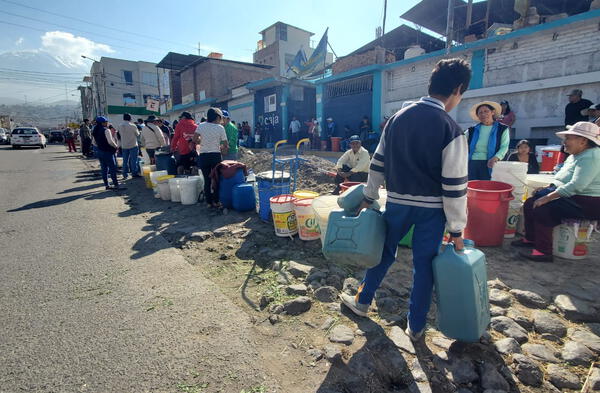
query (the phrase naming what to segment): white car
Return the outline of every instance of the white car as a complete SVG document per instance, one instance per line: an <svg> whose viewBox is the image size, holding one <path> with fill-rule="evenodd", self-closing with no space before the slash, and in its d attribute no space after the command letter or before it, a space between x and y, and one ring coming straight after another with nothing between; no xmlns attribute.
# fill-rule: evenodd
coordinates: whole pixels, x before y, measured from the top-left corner
<svg viewBox="0 0 600 393"><path fill-rule="evenodd" d="M47 143L46 137L35 127L20 127L14 129L11 134L11 144L13 149L18 148L22 146L37 146L43 149L46 147Z"/></svg>

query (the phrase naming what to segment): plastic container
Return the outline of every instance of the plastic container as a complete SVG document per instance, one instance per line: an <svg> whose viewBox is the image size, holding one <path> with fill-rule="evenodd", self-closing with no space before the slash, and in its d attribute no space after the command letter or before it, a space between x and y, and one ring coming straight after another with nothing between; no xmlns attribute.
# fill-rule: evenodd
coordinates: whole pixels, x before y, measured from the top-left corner
<svg viewBox="0 0 600 393"><path fill-rule="evenodd" d="M182 178L172 178L170 179L169 180L169 185L171 197L171 201L174 202L181 202L181 195L179 186L179 182Z"/></svg>
<svg viewBox="0 0 600 393"><path fill-rule="evenodd" d="M512 192L513 188L510 184L501 182L482 180L468 181L467 194L467 225L465 229L465 237L471 239L480 246L500 246L503 242L509 205L509 201L513 200Z"/></svg>
<svg viewBox="0 0 600 393"><path fill-rule="evenodd" d="M506 221L506 225L504 234L504 238L514 238L516 234L518 224L521 214L523 203L520 199L516 199L509 202L509 207Z"/></svg>
<svg viewBox="0 0 600 393"><path fill-rule="evenodd" d="M204 183L205 181L203 175L200 173L199 175L193 176L188 176L188 179L192 179L192 180L196 181L196 188L197 186L196 193L196 201L198 200L199 196L203 193L204 189Z"/></svg>
<svg viewBox="0 0 600 393"><path fill-rule="evenodd" d="M298 227L298 233L301 240L310 241L319 239L320 235L320 232L312 205L314 198L307 198L303 199L294 199L293 205Z"/></svg>
<svg viewBox="0 0 600 393"><path fill-rule="evenodd" d="M160 198L160 194L159 192L157 178L168 174L167 171L155 171L150 173L150 178L155 198Z"/></svg>
<svg viewBox="0 0 600 393"><path fill-rule="evenodd" d="M358 216L351 216L342 211L332 211L329 215L326 234L322 249L324 256L332 262L339 264L358 266L368 268L374 267L380 263L382 253L385 240L386 225L381 213L372 209L363 209Z"/></svg>
<svg viewBox="0 0 600 393"><path fill-rule="evenodd" d="M587 244L590 240L594 227L594 223L589 221L568 220L564 220L561 225L556 226L553 231L553 255L563 259L579 260L587 258L588 252L588 246Z"/></svg>
<svg viewBox="0 0 600 393"><path fill-rule="evenodd" d="M238 184L233 187L232 196L232 205L234 210L241 212L251 211L255 209L256 203L254 189L252 183L241 183L243 184Z"/></svg>
<svg viewBox="0 0 600 393"><path fill-rule="evenodd" d="M523 162L505 161L499 161L494 166L491 177L491 180L505 183L512 185L514 189L513 194L516 200L521 200L523 199L527 189L527 176L528 164Z"/></svg>
<svg viewBox="0 0 600 393"><path fill-rule="evenodd" d="M478 342L485 331L490 321L489 299L487 284L487 272L485 255L479 250L475 249L472 241L465 240L465 249L461 252L456 252L453 244L447 244L434 259L432 263L437 306L437 318L438 328L446 337L468 342Z"/></svg>
<svg viewBox="0 0 600 393"><path fill-rule="evenodd" d="M277 171L274 173L271 171L265 171L256 175L258 190L259 217L265 221L269 221L272 217L271 213L270 200L274 196L286 194L290 194L290 174L287 172Z"/></svg>
<svg viewBox="0 0 600 393"><path fill-rule="evenodd" d="M324 244L325 235L327 230L329 215L332 211L341 211L338 206L338 197L334 195L323 195L325 196L320 196L314 199L312 203L312 207L318 227L322 244Z"/></svg>
<svg viewBox="0 0 600 393"><path fill-rule="evenodd" d="M308 190L296 190L292 195L297 199L311 199L315 198L319 196L319 193Z"/></svg>
<svg viewBox="0 0 600 393"><path fill-rule="evenodd" d="M176 161L173 156L169 153L156 153L155 158L156 166L158 170L166 170L169 175L177 175L177 168Z"/></svg>
<svg viewBox="0 0 600 393"><path fill-rule="evenodd" d="M169 181L175 177L172 175L164 175L157 178L158 188L161 200L169 201L171 200L171 196L170 187Z"/></svg>
<svg viewBox="0 0 600 393"><path fill-rule="evenodd" d="M364 191L365 183L358 183L351 187L344 193L338 197L338 205L348 213L352 213L356 212L359 208L364 199ZM376 210L380 210L381 206L377 199L377 201L374 201L371 207Z"/></svg>
<svg viewBox="0 0 600 393"><path fill-rule="evenodd" d="M331 137L331 151L334 152L339 152L340 150L340 143L342 139L341 137Z"/></svg>
<svg viewBox="0 0 600 393"><path fill-rule="evenodd" d="M241 184L245 182L244 170L240 167L231 178L226 178L221 175L219 182L219 200L225 208L233 208L233 189L235 185Z"/></svg>
<svg viewBox="0 0 600 393"><path fill-rule="evenodd" d="M117 168L118 167L122 167L123 163L123 157L116 157Z"/></svg>
<svg viewBox="0 0 600 393"><path fill-rule="evenodd" d="M270 203L274 226L276 235L280 237L290 237L294 235L298 232L296 219L293 207L294 197L291 195L284 194L286 195L280 195L270 198Z"/></svg>
<svg viewBox="0 0 600 393"><path fill-rule="evenodd" d="M198 179L194 177L188 177L179 179L179 186L181 201L182 205L192 205L198 203Z"/></svg>
<svg viewBox="0 0 600 393"><path fill-rule="evenodd" d="M151 189L152 187L152 183L150 179L150 173L156 171L156 167L157 166L153 165L142 166L142 174L144 178L145 182L147 188Z"/></svg>
<svg viewBox="0 0 600 393"><path fill-rule="evenodd" d="M357 185L361 184L365 184L367 183L355 182L342 182L344 183L340 183L340 194L343 193L350 188Z"/></svg>
<svg viewBox="0 0 600 393"><path fill-rule="evenodd" d="M544 172L547 171L553 171L554 167L561 162L562 157L565 155L561 153L560 149L553 148L551 149L542 149L542 161L540 167L540 171Z"/></svg>

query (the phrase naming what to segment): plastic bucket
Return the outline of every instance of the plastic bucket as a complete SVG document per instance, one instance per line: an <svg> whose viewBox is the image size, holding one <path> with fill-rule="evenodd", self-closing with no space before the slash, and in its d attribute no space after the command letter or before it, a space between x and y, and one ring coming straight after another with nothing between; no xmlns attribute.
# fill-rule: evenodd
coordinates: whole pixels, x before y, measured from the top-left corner
<svg viewBox="0 0 600 393"><path fill-rule="evenodd" d="M157 180L159 193L162 200L169 201L171 200L171 195L169 181L175 177L171 175L164 175L158 177Z"/></svg>
<svg viewBox="0 0 600 393"><path fill-rule="evenodd" d="M117 168L118 167L122 167L123 163L123 158L121 157L116 157Z"/></svg>
<svg viewBox="0 0 600 393"><path fill-rule="evenodd" d="M169 153L158 153L155 155L156 165L158 170L166 170L169 175L175 175L177 172L177 167L176 162L173 156Z"/></svg>
<svg viewBox="0 0 600 393"><path fill-rule="evenodd" d="M171 178L173 179L169 179L168 183L169 185L171 197L171 201L174 202L181 202L181 195L179 186L179 182L182 178Z"/></svg>
<svg viewBox="0 0 600 393"><path fill-rule="evenodd" d="M167 171L155 171L150 173L150 178L155 198L160 198L160 195L158 187L158 183L157 178L168 174Z"/></svg>
<svg viewBox="0 0 600 393"><path fill-rule="evenodd" d="M297 200L304 199L311 199L315 198L319 196L319 193L308 190L297 190L292 194L294 198L299 199Z"/></svg>
<svg viewBox="0 0 600 393"><path fill-rule="evenodd" d="M467 194L467 225L465 229L465 237L471 239L479 246L502 246L508 213L509 201L514 199L512 193L513 187L509 184L501 182L482 180L468 181Z"/></svg>
<svg viewBox="0 0 600 393"><path fill-rule="evenodd" d="M516 200L522 200L526 192L528 164L523 162L505 161L499 161L494 166L491 177L491 180L505 183L512 185L514 187L513 194Z"/></svg>
<svg viewBox="0 0 600 393"><path fill-rule="evenodd" d="M293 202L295 214L298 226L299 239L309 241L318 239L320 236L319 226L316 219L312 204L314 200L312 197L307 199L297 199Z"/></svg>
<svg viewBox="0 0 600 393"><path fill-rule="evenodd" d="M342 182L344 183L340 183L340 194L344 192L349 189L349 188L360 184L365 184L366 186L366 183L356 182Z"/></svg>
<svg viewBox="0 0 600 393"><path fill-rule="evenodd" d="M509 202L508 215L507 213L506 225L504 234L504 238L514 238L516 233L519 220L521 215L522 207L523 203L520 199L516 199Z"/></svg>
<svg viewBox="0 0 600 393"><path fill-rule="evenodd" d="M142 174L144 178L145 182L147 188L151 189L152 187L152 183L150 179L150 173L156 171L156 167L157 166L153 165L142 166Z"/></svg>
<svg viewBox="0 0 600 393"><path fill-rule="evenodd" d="M269 221L272 216L271 214L270 199L271 198L278 195L289 194L290 190L290 174L287 172L276 171L273 175L273 171L266 171L257 174L256 177L258 188L258 195L259 217L265 221Z"/></svg>
<svg viewBox="0 0 600 393"><path fill-rule="evenodd" d="M179 185L180 197L182 205L192 205L197 203L198 199L198 186L197 188L198 179L191 177L179 179Z"/></svg>
<svg viewBox="0 0 600 393"><path fill-rule="evenodd" d="M570 220L564 222L560 225L556 226L553 231L553 255L562 258L576 260L585 259L588 254L588 244L595 225L589 221L582 221Z"/></svg>
<svg viewBox="0 0 600 393"><path fill-rule="evenodd" d="M341 137L331 137L331 151L334 152L339 152L340 150L340 143L342 139Z"/></svg>
<svg viewBox="0 0 600 393"><path fill-rule="evenodd" d="M328 222L330 212L336 210L340 210L338 204L338 196L332 195L324 195L313 199L312 203L312 207L317 223L320 236L322 243L324 243Z"/></svg>
<svg viewBox="0 0 600 393"><path fill-rule="evenodd" d="M204 178L202 174L195 176L188 176L188 179L192 179L196 181L197 190L196 191L196 202L202 193L204 189L204 182L205 182Z"/></svg>
<svg viewBox="0 0 600 393"><path fill-rule="evenodd" d="M562 159L563 154L561 154L560 149L542 149L542 161L540 167L540 171L553 171L554 167L561 162L561 157Z"/></svg>
<svg viewBox="0 0 600 393"><path fill-rule="evenodd" d="M270 203L275 231L276 235L280 237L289 237L295 235L298 231L296 218L293 207L293 203L295 199L292 195L286 195L280 195L270 198Z"/></svg>

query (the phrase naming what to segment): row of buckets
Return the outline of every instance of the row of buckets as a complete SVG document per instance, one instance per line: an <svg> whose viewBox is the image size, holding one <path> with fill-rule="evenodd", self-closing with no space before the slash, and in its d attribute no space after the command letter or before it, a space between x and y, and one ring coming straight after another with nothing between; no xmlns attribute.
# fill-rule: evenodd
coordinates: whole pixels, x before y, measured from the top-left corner
<svg viewBox="0 0 600 393"><path fill-rule="evenodd" d="M155 197L162 200L176 202L185 205L192 205L197 203L204 186L204 179L202 175L196 176L187 176L177 177L173 175L169 175L167 170L157 170L155 165L142 166L142 173L147 188L152 189Z"/></svg>

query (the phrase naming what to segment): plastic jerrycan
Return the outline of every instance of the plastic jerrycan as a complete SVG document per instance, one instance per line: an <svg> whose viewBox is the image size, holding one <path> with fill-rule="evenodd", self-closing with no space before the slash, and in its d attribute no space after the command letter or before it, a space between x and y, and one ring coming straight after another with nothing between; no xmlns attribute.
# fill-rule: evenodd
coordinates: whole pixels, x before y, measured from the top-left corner
<svg viewBox="0 0 600 393"><path fill-rule="evenodd" d="M490 321L490 312L487 282L487 273L485 256L482 251L474 248L475 244L470 240L465 239L464 243L465 247L463 251L457 252L452 243L445 247L441 251L433 260L434 283L437 303L437 320L439 329L446 337L468 342L478 342L485 331Z"/></svg>

